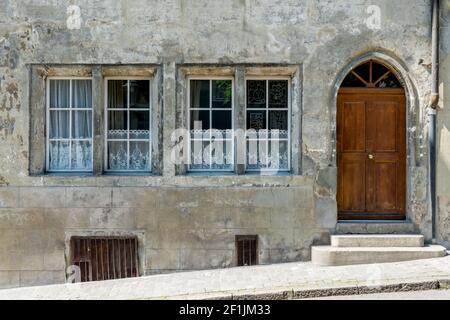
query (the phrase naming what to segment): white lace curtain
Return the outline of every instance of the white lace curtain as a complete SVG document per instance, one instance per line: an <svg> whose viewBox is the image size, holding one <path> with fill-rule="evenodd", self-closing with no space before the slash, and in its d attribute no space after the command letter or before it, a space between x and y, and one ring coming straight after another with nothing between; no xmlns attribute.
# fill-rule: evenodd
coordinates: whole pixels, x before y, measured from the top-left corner
<svg viewBox="0 0 450 320"><path fill-rule="evenodd" d="M56 171L73 170L82 171L88 171L92 169L92 87L91 80L50 80L49 140L49 171ZM72 95L72 101L69 100Z"/></svg>

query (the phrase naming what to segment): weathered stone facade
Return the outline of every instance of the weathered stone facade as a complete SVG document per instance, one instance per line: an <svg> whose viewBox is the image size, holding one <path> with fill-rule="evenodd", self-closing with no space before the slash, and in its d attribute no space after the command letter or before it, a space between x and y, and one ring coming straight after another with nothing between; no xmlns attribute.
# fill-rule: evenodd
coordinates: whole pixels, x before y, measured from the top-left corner
<svg viewBox="0 0 450 320"><path fill-rule="evenodd" d="M450 131L449 127L450 121L450 98L448 86L450 79L450 10L450 1L443 1L442 5L441 20L441 36L440 59L440 108L437 109L437 135L436 139L437 147L437 205L438 207L436 220L437 226L436 230L439 241L445 241L446 246L450 245L450 180L450 167L449 163L450 157L449 147L450 139L449 135Z"/></svg>
<svg viewBox="0 0 450 320"><path fill-rule="evenodd" d="M133 234L139 237L142 268L147 273L235 266L235 235L259 235L259 263L268 263L308 260L312 243L327 243L337 224L335 136L336 96L340 83L351 68L368 59L375 58L391 66L405 85L408 111L408 198L407 215L416 229L431 240L431 210L429 205L426 107L430 94L431 30L431 0L288 1L256 0L208 1L204 0L136 1L68 1L58 0L14 1L2 0L0 4L0 186L0 287L8 287L63 282L68 255L67 242L71 235L102 234ZM291 174L275 176L246 175L241 168L236 168L236 175L191 175L171 162L171 132L185 125L185 78L187 74L232 74L236 83L235 104L241 110L245 99L241 84L248 74L289 75L292 79L292 111ZM147 68L154 73L155 104L153 129L157 137L154 144L153 176L115 176L103 174L102 161L94 163L94 175L56 175L43 172L45 122L40 115L45 105L45 78L52 72L69 75L84 72L93 78L94 109L94 146L103 144L103 78L107 70L122 65L124 69ZM68 28L68 5L79 5L81 16L80 28ZM440 196L441 212L448 211L450 195L446 182L441 182ZM374 27L371 22L373 5L380 8L381 25ZM448 239L448 228L440 232L444 240ZM441 216L442 226L448 225L448 218ZM235 120L242 125L243 116L238 114ZM101 150L95 156L101 160Z"/></svg>

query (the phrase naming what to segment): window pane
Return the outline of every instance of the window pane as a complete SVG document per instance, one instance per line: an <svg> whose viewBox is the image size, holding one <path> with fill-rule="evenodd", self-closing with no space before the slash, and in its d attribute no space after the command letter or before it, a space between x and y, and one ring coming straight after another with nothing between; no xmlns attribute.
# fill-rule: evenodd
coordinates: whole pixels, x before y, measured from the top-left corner
<svg viewBox="0 0 450 320"><path fill-rule="evenodd" d="M224 130L231 129L232 129L232 112L230 111L212 111L212 129Z"/></svg>
<svg viewBox="0 0 450 320"><path fill-rule="evenodd" d="M92 146L90 141L72 141L72 157L71 162L72 170L90 170L92 167Z"/></svg>
<svg viewBox="0 0 450 320"><path fill-rule="evenodd" d="M232 80L212 80L212 108L231 108L232 104Z"/></svg>
<svg viewBox="0 0 450 320"><path fill-rule="evenodd" d="M91 80L72 80L72 108L92 108L92 87Z"/></svg>
<svg viewBox="0 0 450 320"><path fill-rule="evenodd" d="M69 102L70 96L70 80L50 80L50 108L70 108Z"/></svg>
<svg viewBox="0 0 450 320"><path fill-rule="evenodd" d="M269 81L269 108L288 108L288 81L286 80L277 81L279 80L275 81Z"/></svg>
<svg viewBox="0 0 450 320"><path fill-rule="evenodd" d="M130 80L130 108L149 108L149 83L151 83L147 80Z"/></svg>
<svg viewBox="0 0 450 320"><path fill-rule="evenodd" d="M130 139L148 139L149 137L149 111L130 111Z"/></svg>
<svg viewBox="0 0 450 320"><path fill-rule="evenodd" d="M193 130L206 130L210 129L210 111L209 111L194 110L190 112L190 129Z"/></svg>
<svg viewBox="0 0 450 320"><path fill-rule="evenodd" d="M49 144L49 170L68 170L70 161L69 156L70 158L70 142L66 141L51 141Z"/></svg>
<svg viewBox="0 0 450 320"><path fill-rule="evenodd" d="M269 130L279 130L278 135L279 138L287 139L288 137L288 112L286 111L269 111Z"/></svg>
<svg viewBox="0 0 450 320"><path fill-rule="evenodd" d="M247 108L266 108L266 81L254 80L250 80L246 82L247 86Z"/></svg>
<svg viewBox="0 0 450 320"><path fill-rule="evenodd" d="M270 152L269 159L269 168L275 170L288 170L288 142L286 141L269 141L269 148Z"/></svg>
<svg viewBox="0 0 450 320"><path fill-rule="evenodd" d="M72 138L84 139L88 139L92 138L92 111L72 111Z"/></svg>
<svg viewBox="0 0 450 320"><path fill-rule="evenodd" d="M247 129L261 130L266 129L267 129L266 120L266 111L247 111Z"/></svg>
<svg viewBox="0 0 450 320"><path fill-rule="evenodd" d="M267 167L267 140L254 140L252 141L247 141L247 170L258 170L263 169Z"/></svg>
<svg viewBox="0 0 450 320"><path fill-rule="evenodd" d="M190 102L191 108L209 108L210 106L209 85L209 80L191 80L190 83Z"/></svg>
<svg viewBox="0 0 450 320"><path fill-rule="evenodd" d="M233 159L232 148L232 140L227 140L225 141L214 141L212 144L212 169L219 170L232 170Z"/></svg>
<svg viewBox="0 0 450 320"><path fill-rule="evenodd" d="M128 161L127 148L127 141L109 141L108 144L108 170L127 170L128 166L127 165Z"/></svg>
<svg viewBox="0 0 450 320"><path fill-rule="evenodd" d="M70 129L69 121L70 123L69 116L69 111L57 111L51 110L50 112L49 135L50 139L54 139L69 138L69 127Z"/></svg>
<svg viewBox="0 0 450 320"><path fill-rule="evenodd" d="M130 144L130 165L129 170L150 170L150 161L149 142L140 142L142 141L135 142L131 141Z"/></svg>
<svg viewBox="0 0 450 320"><path fill-rule="evenodd" d="M109 111L108 124L108 138L111 139L127 139L127 111Z"/></svg>
<svg viewBox="0 0 450 320"><path fill-rule="evenodd" d="M202 169L210 169L210 154L209 141L191 141L191 164L190 168L195 170Z"/></svg>
<svg viewBox="0 0 450 320"><path fill-rule="evenodd" d="M108 108L127 108L127 80L108 80Z"/></svg>

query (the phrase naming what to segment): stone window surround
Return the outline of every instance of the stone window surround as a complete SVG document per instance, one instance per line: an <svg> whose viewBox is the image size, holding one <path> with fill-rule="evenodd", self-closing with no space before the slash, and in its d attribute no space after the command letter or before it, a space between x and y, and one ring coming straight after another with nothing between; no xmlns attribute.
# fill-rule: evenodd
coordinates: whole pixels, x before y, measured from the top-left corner
<svg viewBox="0 0 450 320"><path fill-rule="evenodd" d="M161 126L161 102L159 96L161 81L161 67L154 65L48 65L31 65L30 69L31 75L30 102L30 155L29 172L30 176L53 175L84 175L80 173L67 172L61 173L46 172L46 127L47 97L46 90L48 78L58 77L77 78L92 78L93 119L93 171L83 174L97 176L106 174L123 175L131 175L135 173L107 173L105 169L104 155L105 151L105 127L106 119L105 106L106 84L105 79L120 77L126 78L139 77L151 78L151 103L152 107L151 124L155 139L152 139L152 173L143 173L147 175L157 175L161 173L161 162L162 156L160 150L162 142L158 133Z"/></svg>
<svg viewBox="0 0 450 320"><path fill-rule="evenodd" d="M154 176L186 176L188 167L184 165L174 165L167 159L163 159L163 152L167 153L172 146L172 142L166 141L171 130L177 128L187 128L186 81L189 76L225 76L234 78L235 128L245 129L245 85L246 77L289 77L291 88L291 109L290 113L291 123L291 172L287 174L297 176L302 174L302 142L301 137L303 74L302 64L235 64L231 65L201 64L163 64L159 65L131 64L124 65L98 64L55 65L31 64L29 69L31 81L30 90L30 150L29 175L37 177L49 177L48 183L52 184L56 183L68 175L73 175L75 180L80 182L89 177L108 176L120 178L120 182L134 181L138 184L139 177L135 177L130 173L106 173L104 169L105 119L104 101L105 93L104 80L108 77L152 77L152 127L154 139L152 143L152 174L145 173L147 185ZM94 122L94 129L93 172L82 175L78 173L58 174L50 174L45 171L45 137L46 79L53 76L78 77L91 77L93 82L92 86ZM245 165L235 165L235 171L231 175L251 178L253 174L245 172ZM175 97L170 97L168 88L173 84L175 88ZM163 105L175 105L174 110L163 110ZM168 121L174 121L167 116L173 114L175 119L173 124L168 125ZM167 103L163 103L163 98L168 99ZM173 74L173 78L168 76Z"/></svg>
<svg viewBox="0 0 450 320"><path fill-rule="evenodd" d="M233 121L235 130L241 129L246 130L245 114L246 112L246 104L245 83L247 79L264 78L270 79L283 77L290 80L290 111L289 118L291 122L290 129L290 164L291 170L287 174L297 175L301 175L301 148L302 144L301 140L302 94L302 65L262 64L213 65L202 65L182 64L177 66L176 78L177 82L176 128L188 128L188 112L189 108L187 104L188 98L187 84L190 79L197 77L234 77L234 114ZM235 169L232 175L253 175L256 173L247 172L244 164L235 164ZM188 164L176 165L176 175L194 175L198 173L188 172ZM234 151L236 156L238 151Z"/></svg>

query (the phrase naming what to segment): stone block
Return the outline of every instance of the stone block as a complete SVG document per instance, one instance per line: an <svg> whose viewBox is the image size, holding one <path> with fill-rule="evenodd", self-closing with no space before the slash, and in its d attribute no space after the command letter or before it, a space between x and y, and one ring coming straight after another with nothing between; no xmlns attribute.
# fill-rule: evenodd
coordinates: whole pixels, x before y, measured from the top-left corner
<svg viewBox="0 0 450 320"><path fill-rule="evenodd" d="M145 255L146 263L146 269L155 270L175 270L179 269L180 263L179 250L169 250L163 249L165 250L155 249L148 249L145 251L146 257Z"/></svg>
<svg viewBox="0 0 450 320"><path fill-rule="evenodd" d="M61 208L65 207L65 203L66 197L65 198L66 188L30 187L22 187L19 191L19 203L20 207L29 208Z"/></svg>
<svg viewBox="0 0 450 320"><path fill-rule="evenodd" d="M65 283L65 274L64 269L60 271L20 271L20 286L37 286L53 284L58 283Z"/></svg>
<svg viewBox="0 0 450 320"><path fill-rule="evenodd" d="M337 221L337 204L334 199L324 198L317 198L315 202L315 209L316 221L317 225L321 228L327 228L331 229L336 227Z"/></svg>
<svg viewBox="0 0 450 320"><path fill-rule="evenodd" d="M12 288L19 287L20 285L20 272L18 271L0 271L0 289Z"/></svg>
<svg viewBox="0 0 450 320"><path fill-rule="evenodd" d="M19 199L19 189L15 187L0 187L0 208L13 208L18 207Z"/></svg>
<svg viewBox="0 0 450 320"><path fill-rule="evenodd" d="M118 188L113 188L112 201L112 207L125 207L136 208L140 207L145 208L150 208L154 209L159 208L159 190L156 188L148 188L142 187L138 188L132 187L122 187Z"/></svg>
<svg viewBox="0 0 450 320"><path fill-rule="evenodd" d="M67 207L101 208L111 207L112 201L112 188L88 187L69 187L66 191L66 196L67 198L66 203Z"/></svg>

